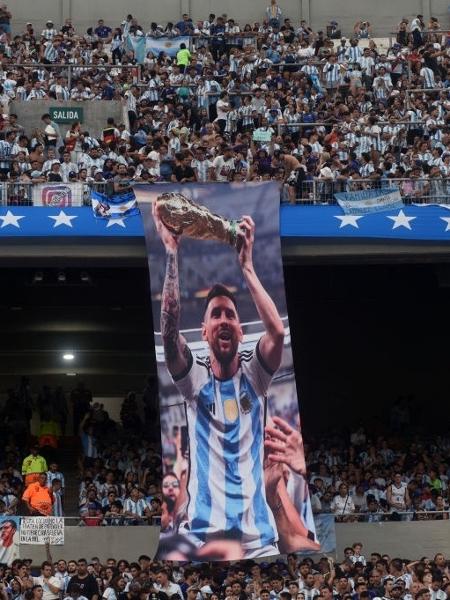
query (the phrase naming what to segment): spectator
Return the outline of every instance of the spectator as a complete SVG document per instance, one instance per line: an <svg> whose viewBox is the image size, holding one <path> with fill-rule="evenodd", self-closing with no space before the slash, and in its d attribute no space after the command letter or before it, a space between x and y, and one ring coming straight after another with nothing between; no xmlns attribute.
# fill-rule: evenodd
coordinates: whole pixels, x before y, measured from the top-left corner
<svg viewBox="0 0 450 600"><path fill-rule="evenodd" d="M272 27L279 28L281 23L282 11L277 2L277 0L271 0L270 4L266 10L266 17L268 20L268 24Z"/></svg>
<svg viewBox="0 0 450 600"><path fill-rule="evenodd" d="M75 593L79 593L88 600L99 600L99 591L97 582L95 577L88 572L88 568L87 561L83 558L77 561L77 573L71 577L67 589L67 595L71 596L73 592L72 592L74 585L78 586Z"/></svg>
<svg viewBox="0 0 450 600"><path fill-rule="evenodd" d="M342 518L351 515L355 512L355 507L353 501L348 492L348 486L343 483L339 487L339 494L335 496L331 504L331 510L337 515Z"/></svg>
<svg viewBox="0 0 450 600"><path fill-rule="evenodd" d="M27 503L28 510L31 515L49 516L52 515L53 509L53 505L55 501L53 494L53 489L48 488L47 481L47 476L45 472L38 475L38 479L27 486L22 498Z"/></svg>
<svg viewBox="0 0 450 600"><path fill-rule="evenodd" d="M30 450L30 455L24 458L22 465L22 474L24 477L24 481L26 486L39 480L41 474L45 474L48 470L47 463L44 457L39 454L39 445L33 445Z"/></svg>
<svg viewBox="0 0 450 600"><path fill-rule="evenodd" d="M41 564L41 574L37 577L33 577L33 582L35 586L40 586L43 591L42 600L60 600L61 586L60 580L53 575L53 568L51 562L46 561Z"/></svg>
<svg viewBox="0 0 450 600"><path fill-rule="evenodd" d="M185 72L189 65L191 60L191 54L185 43L181 43L180 45L180 49L177 53L177 64L183 72Z"/></svg>

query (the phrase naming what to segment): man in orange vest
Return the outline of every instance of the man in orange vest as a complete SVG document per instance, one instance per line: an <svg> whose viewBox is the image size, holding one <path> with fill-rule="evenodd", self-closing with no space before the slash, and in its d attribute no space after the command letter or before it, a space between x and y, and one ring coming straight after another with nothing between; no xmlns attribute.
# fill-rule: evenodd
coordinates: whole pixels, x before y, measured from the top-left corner
<svg viewBox="0 0 450 600"><path fill-rule="evenodd" d="M26 489L22 497L23 500L27 503L28 509L31 515L51 516L54 499L52 489L47 487L47 477L46 473L41 473L38 478L38 481L30 484Z"/></svg>

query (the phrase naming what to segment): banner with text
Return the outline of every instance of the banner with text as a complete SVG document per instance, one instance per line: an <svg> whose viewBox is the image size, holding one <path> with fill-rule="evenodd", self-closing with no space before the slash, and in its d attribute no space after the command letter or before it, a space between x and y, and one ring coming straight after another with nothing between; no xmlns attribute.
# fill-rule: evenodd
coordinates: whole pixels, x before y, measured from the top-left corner
<svg viewBox="0 0 450 600"><path fill-rule="evenodd" d="M51 183L39 184L33 186L33 193L32 198L34 206L55 207L72 207L82 206L83 202L83 184L79 183L72 183L68 184L60 183L51 184Z"/></svg>
<svg viewBox="0 0 450 600"><path fill-rule="evenodd" d="M64 517L24 517L21 519L20 532L20 544L44 545L48 543L51 545L64 545Z"/></svg>
<svg viewBox="0 0 450 600"><path fill-rule="evenodd" d="M175 554L178 560L233 560L276 555L280 553L320 550L310 505L284 287L279 228L279 192L276 183L263 184L135 186L135 193L143 216L149 262L159 386L163 459L163 509L158 557L169 558Z"/></svg>
<svg viewBox="0 0 450 600"><path fill-rule="evenodd" d="M11 516L2 516L0 519L0 564L5 564L10 566L14 560L19 558L19 526L20 522L19 517Z"/></svg>
<svg viewBox="0 0 450 600"><path fill-rule="evenodd" d="M404 207L399 188L381 188L381 189L336 193L335 197L339 205L343 210L345 214L354 215L361 215L391 210Z"/></svg>

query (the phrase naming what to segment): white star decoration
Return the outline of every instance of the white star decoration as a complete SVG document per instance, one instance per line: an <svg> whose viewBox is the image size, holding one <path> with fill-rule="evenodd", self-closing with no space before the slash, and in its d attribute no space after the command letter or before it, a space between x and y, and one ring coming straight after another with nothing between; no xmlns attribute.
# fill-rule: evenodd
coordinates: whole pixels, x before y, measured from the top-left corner
<svg viewBox="0 0 450 600"><path fill-rule="evenodd" d="M6 215L0 217L2 221L0 228L3 228L9 225L19 228L20 228L19 221L21 219L25 218L24 216L14 215L9 209L6 214Z"/></svg>
<svg viewBox="0 0 450 600"><path fill-rule="evenodd" d="M393 230L400 227L404 227L407 229L412 230L411 226L409 222L417 218L415 217L409 217L404 214L403 210L400 210L397 216L388 216L387 218L393 220L394 224L392 228Z"/></svg>
<svg viewBox="0 0 450 600"><path fill-rule="evenodd" d="M450 230L450 217L441 217L439 218L445 222L446 222L446 228L445 230L446 232Z"/></svg>
<svg viewBox="0 0 450 600"><path fill-rule="evenodd" d="M53 228L60 227L58 226L64 225L69 227L72 228L73 226L71 221L79 217L75 216L76 215L71 216L67 215L63 210L60 210L59 215L55 216L49 216L49 218L54 220L54 223Z"/></svg>
<svg viewBox="0 0 450 600"><path fill-rule="evenodd" d="M124 221L124 219L120 218L110 218L107 223L106 227L108 228L113 226L115 225L120 226L124 228L126 227Z"/></svg>
<svg viewBox="0 0 450 600"><path fill-rule="evenodd" d="M364 217L363 216L351 215L345 215L341 216L335 216L335 218L341 221L339 228L342 228L347 226L351 226L358 229L359 227L358 223L356 222L360 219Z"/></svg>

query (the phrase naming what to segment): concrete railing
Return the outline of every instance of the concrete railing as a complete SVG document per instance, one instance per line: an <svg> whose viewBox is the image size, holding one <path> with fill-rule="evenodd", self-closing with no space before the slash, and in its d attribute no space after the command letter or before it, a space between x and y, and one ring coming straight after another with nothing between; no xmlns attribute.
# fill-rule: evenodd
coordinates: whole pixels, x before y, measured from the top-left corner
<svg viewBox="0 0 450 600"><path fill-rule="evenodd" d="M81 124L82 131L89 131L90 135L94 137L101 137L103 129L107 126L106 121L108 117L114 118L117 123L123 122L127 124L128 118L125 106L123 102L113 100L109 101L99 100L94 102L88 101L84 102L49 100L36 100L38 99L27 102L13 101L9 106L9 112L18 115L18 121L25 129L26 134L30 136L36 128L44 128L41 118L42 115L49 112L51 107L57 107L61 109L75 108L82 109L83 117ZM63 138L70 127L70 123L64 124L59 125Z"/></svg>

